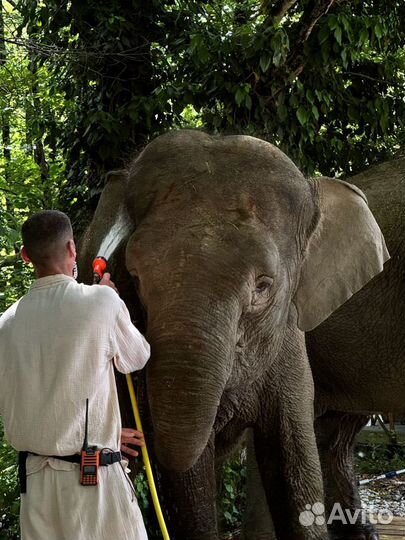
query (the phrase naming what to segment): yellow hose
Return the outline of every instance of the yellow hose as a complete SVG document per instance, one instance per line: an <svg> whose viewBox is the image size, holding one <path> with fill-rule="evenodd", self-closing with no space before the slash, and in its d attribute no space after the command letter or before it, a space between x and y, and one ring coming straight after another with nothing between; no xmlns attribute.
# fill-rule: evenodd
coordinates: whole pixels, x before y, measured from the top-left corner
<svg viewBox="0 0 405 540"><path fill-rule="evenodd" d="M162 534L164 540L170 540L170 539L165 522L160 505L155 484L152 470L146 444L141 449L148 482L153 502L159 524ZM136 399L134 387L131 375L127 373L126 378L134 416L137 430L143 433L142 424Z"/></svg>

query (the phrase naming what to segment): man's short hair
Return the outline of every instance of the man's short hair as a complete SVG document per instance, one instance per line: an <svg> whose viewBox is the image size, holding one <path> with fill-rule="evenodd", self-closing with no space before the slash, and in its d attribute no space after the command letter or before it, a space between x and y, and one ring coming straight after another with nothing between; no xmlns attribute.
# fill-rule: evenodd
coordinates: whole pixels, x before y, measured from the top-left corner
<svg viewBox="0 0 405 540"><path fill-rule="evenodd" d="M27 220L23 223L21 232L22 236L23 244L29 257L34 264L41 265L45 265L52 261L58 260L65 255L68 241L73 238L73 232L70 220L68 216L62 212L55 210L45 210L34 214Z"/></svg>

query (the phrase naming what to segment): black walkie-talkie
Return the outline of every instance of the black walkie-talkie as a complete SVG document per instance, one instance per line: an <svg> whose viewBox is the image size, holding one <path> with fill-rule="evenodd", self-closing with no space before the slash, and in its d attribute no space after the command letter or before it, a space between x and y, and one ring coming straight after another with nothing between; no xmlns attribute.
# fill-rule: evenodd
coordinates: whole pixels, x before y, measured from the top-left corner
<svg viewBox="0 0 405 540"><path fill-rule="evenodd" d="M98 470L100 462L100 452L96 446L88 447L88 405L89 401L87 397L86 402L85 436L84 437L83 447L81 451L80 472L80 483L85 486L93 486L98 484Z"/></svg>

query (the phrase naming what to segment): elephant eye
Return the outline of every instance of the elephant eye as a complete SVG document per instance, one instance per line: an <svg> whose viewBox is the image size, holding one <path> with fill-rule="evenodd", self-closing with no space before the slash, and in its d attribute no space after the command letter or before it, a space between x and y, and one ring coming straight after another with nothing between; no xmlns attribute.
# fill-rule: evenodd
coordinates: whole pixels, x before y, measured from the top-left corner
<svg viewBox="0 0 405 540"><path fill-rule="evenodd" d="M273 283L273 278L266 276L260 276L256 281L255 293L261 294L266 291L270 289Z"/></svg>
<svg viewBox="0 0 405 540"><path fill-rule="evenodd" d="M261 294L271 287L269 286L271 286L268 282L262 281L256 285L255 293Z"/></svg>
<svg viewBox="0 0 405 540"><path fill-rule="evenodd" d="M260 276L256 281L254 292L253 291L252 303L256 305L263 303L267 300L270 295L271 290L274 279L267 276Z"/></svg>

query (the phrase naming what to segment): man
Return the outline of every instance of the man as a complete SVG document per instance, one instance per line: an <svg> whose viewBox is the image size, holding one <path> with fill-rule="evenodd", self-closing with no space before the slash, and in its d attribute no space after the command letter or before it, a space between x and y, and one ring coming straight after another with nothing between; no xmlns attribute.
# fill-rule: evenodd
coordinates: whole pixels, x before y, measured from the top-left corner
<svg viewBox="0 0 405 540"><path fill-rule="evenodd" d="M121 422L113 366L125 374L143 368L150 355L149 344L132 324L127 308L118 295L108 273L96 286L78 284L73 277L76 261L76 251L70 219L59 211L43 211L32 216L22 227L22 259L33 264L37 277L29 292L7 310L0 319L0 414L3 418L6 437L23 458L28 451L28 458L20 460L21 484L26 483L26 493L21 494L21 540L145 540L147 536L132 486L120 461ZM85 436L85 414L88 398L88 442L101 450L111 464L98 467L98 486L80 485L80 466L77 462ZM137 453L126 445L132 443L142 445L141 434L133 430L125 430L122 441L131 454Z"/></svg>

